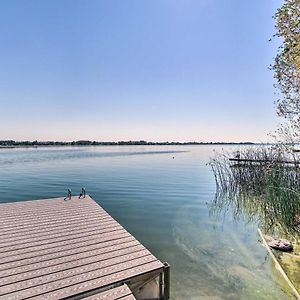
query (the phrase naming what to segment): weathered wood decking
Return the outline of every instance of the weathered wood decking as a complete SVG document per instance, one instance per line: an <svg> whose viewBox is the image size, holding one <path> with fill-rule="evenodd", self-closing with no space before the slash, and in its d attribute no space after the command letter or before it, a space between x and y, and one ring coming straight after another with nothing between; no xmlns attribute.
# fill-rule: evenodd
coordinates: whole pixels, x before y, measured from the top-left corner
<svg viewBox="0 0 300 300"><path fill-rule="evenodd" d="M61 198L0 204L0 300L35 299L79 299L116 287L137 277L150 273L154 275L162 274L164 265L155 257L90 197L86 196L83 200L73 196L70 200L65 201ZM95 296L87 299L102 299ZM126 299L133 299L129 294Z"/></svg>
<svg viewBox="0 0 300 300"><path fill-rule="evenodd" d="M85 300L136 300L132 293L126 284L123 285L109 290L86 298L83 299Z"/></svg>

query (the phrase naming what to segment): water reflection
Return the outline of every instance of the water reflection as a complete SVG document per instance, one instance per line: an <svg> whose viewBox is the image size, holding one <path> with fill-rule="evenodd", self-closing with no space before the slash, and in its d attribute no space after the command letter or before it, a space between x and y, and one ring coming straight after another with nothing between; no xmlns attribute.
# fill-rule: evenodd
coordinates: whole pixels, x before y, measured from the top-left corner
<svg viewBox="0 0 300 300"><path fill-rule="evenodd" d="M258 224L235 219L230 207L226 213L226 219L212 213L211 205L215 195L215 184L213 175L207 163L213 151L211 146L159 146L152 147L125 146L121 147L89 147L77 149L72 148L4 150L10 153L0 152L0 202L56 197L64 195L67 187L78 192L82 186L86 187L88 193L131 233L162 261L168 261L171 265L171 290L172 300L237 299L290 299L289 294L285 292L272 271L273 265L266 256L266 252L257 241L256 229ZM5 164L8 158L12 164Z"/></svg>

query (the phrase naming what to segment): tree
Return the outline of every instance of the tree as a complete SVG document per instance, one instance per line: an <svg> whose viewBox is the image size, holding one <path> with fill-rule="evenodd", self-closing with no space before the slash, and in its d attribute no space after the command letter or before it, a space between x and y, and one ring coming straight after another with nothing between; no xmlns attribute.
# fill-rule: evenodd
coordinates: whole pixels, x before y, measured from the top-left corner
<svg viewBox="0 0 300 300"><path fill-rule="evenodd" d="M277 11L275 15L277 36L283 39L282 45L279 48L273 66L274 76L277 81L276 87L280 92L281 96L277 103L277 111L278 115L284 117L287 121L287 125L291 130L292 134L297 140L300 136L300 0L284 0L283 4Z"/></svg>

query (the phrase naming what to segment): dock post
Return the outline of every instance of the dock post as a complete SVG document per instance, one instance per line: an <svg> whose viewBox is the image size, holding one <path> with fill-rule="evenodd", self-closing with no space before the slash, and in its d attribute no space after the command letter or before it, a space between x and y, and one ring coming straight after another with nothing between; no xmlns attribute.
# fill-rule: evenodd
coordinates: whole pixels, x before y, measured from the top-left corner
<svg viewBox="0 0 300 300"><path fill-rule="evenodd" d="M163 272L162 272L160 273L159 274L159 299L161 300L165 299L163 297Z"/></svg>
<svg viewBox="0 0 300 300"><path fill-rule="evenodd" d="M163 299L166 300L168 300L170 297L170 266L166 261L164 264L164 272L163 270L164 276L164 295Z"/></svg>

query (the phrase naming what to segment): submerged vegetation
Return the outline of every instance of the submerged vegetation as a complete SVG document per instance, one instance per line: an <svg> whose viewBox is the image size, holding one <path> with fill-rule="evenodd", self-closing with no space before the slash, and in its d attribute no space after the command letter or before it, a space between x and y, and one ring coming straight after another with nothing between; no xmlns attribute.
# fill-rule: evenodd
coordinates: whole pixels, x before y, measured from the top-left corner
<svg viewBox="0 0 300 300"><path fill-rule="evenodd" d="M234 217L239 218L243 217L251 221L257 222L264 232L280 238L284 237L292 241L293 245L293 253L288 253L279 251L274 254L280 265L292 283L291 286L295 288L295 294L299 297L300 285L300 210L300 163L298 159L298 154L278 145L275 147L262 147L250 148L238 151L234 154L234 158L229 154L217 154L210 162L214 174L217 187L216 195L213 201L211 208L214 213L233 211Z"/></svg>

